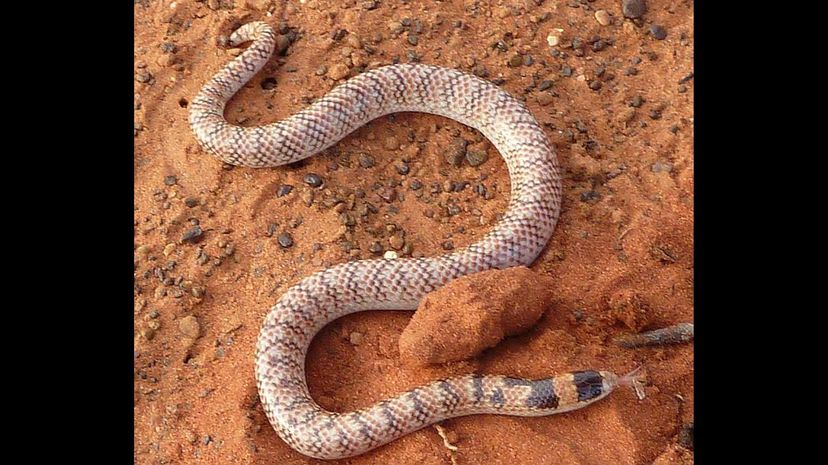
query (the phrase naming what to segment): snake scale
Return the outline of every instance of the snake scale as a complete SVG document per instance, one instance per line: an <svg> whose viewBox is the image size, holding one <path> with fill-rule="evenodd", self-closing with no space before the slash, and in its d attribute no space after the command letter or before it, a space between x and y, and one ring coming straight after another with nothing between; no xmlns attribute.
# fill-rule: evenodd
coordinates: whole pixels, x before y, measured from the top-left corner
<svg viewBox="0 0 828 465"><path fill-rule="evenodd" d="M463 249L440 257L362 260L340 264L308 276L286 291L268 313L258 339L255 366L256 381L263 409L279 436L290 446L305 455L323 459L343 458L360 454L443 419L473 414L497 414L539 416L574 410L593 403L632 379L604 371L578 371L538 380L475 374L434 381L357 411L338 413L324 410L310 396L305 377L305 354L313 337L326 323L350 313L374 309L416 309L423 296L457 277L491 269L531 264L544 248L558 220L562 194L561 176L555 152L539 125L523 104L489 82L455 70L419 64L395 64L357 74L293 116L266 126L242 127L229 124L222 115L227 101L260 70L272 54L277 36L272 28L264 22L251 22L240 27L229 37L231 47L252 41L251 45L209 80L189 105L189 122L201 146L226 163L250 167L271 167L294 162L322 151L373 119L395 112L424 112L448 117L480 131L493 143L506 162L511 180L511 199L507 210L495 227L479 241Z"/></svg>

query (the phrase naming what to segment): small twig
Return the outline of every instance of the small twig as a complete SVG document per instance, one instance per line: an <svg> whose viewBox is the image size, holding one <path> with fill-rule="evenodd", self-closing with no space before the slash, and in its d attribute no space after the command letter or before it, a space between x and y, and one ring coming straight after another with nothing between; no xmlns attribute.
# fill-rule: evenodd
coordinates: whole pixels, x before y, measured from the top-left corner
<svg viewBox="0 0 828 465"><path fill-rule="evenodd" d="M634 348L646 346L673 344L688 342L693 340L694 334L694 325L691 323L682 323L676 325L638 334L623 336L616 339L616 343L626 348Z"/></svg>
<svg viewBox="0 0 828 465"><path fill-rule="evenodd" d="M457 461L456 459L455 452L458 451L458 447L454 445L450 442L444 429L438 424L433 425L437 432L440 437L442 438L444 447L449 450L449 455L452 465L457 465Z"/></svg>
<svg viewBox="0 0 828 465"><path fill-rule="evenodd" d="M456 452L458 449L458 447L450 443L444 429L440 425L436 424L434 426L443 441L443 445L452 452Z"/></svg>

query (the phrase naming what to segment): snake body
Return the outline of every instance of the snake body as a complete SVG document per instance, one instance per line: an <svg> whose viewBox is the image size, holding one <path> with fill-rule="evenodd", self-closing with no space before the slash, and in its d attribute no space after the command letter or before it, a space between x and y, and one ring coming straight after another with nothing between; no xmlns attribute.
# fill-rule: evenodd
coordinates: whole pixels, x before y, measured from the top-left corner
<svg viewBox="0 0 828 465"><path fill-rule="evenodd" d="M364 260L339 264L305 278L285 292L268 313L258 338L255 371L258 390L265 413L280 437L295 450L314 458L333 459L361 454L411 432L444 419L473 414L498 414L540 416L577 409L606 397L623 379L606 371L578 371L538 380L475 374L438 380L356 411L340 413L323 410L309 395L304 368L305 354L314 335L329 322L347 314L372 309L416 309L424 295L457 277L489 269L531 264L545 246L558 220L562 195L561 176L554 149L526 107L491 83L455 70L419 64L396 64L364 72L350 79L295 115L267 126L241 127L229 124L222 115L227 101L262 68L273 52L277 34L264 22L251 22L237 29L229 39L233 47L252 40L252 44L207 82L189 105L189 120L198 142L208 151L227 163L251 167L277 166L303 159L324 150L367 122L390 113L411 111L442 115L481 131L504 157L511 179L511 199L508 209L494 228L480 240L459 251L438 257Z"/></svg>

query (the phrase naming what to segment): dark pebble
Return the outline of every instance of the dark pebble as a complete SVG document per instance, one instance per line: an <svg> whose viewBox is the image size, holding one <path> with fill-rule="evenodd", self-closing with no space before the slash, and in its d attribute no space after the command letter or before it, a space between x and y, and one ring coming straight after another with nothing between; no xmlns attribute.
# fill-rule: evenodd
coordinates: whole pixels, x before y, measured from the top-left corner
<svg viewBox="0 0 828 465"><path fill-rule="evenodd" d="M538 88L540 91L544 91L550 89L553 85L553 81L549 80L545 80L540 83Z"/></svg>
<svg viewBox="0 0 828 465"><path fill-rule="evenodd" d="M362 8L366 10L373 10L377 8L378 8L379 4L378 0L369 0L371 1L366 1L361 4Z"/></svg>
<svg viewBox="0 0 828 465"><path fill-rule="evenodd" d="M361 167L366 168L370 168L374 166L375 166L375 160L371 155L365 154L361 154L359 157L359 163Z"/></svg>
<svg viewBox="0 0 828 465"><path fill-rule="evenodd" d="M137 72L135 77L136 81L140 82L141 83L147 83L152 79L152 75L148 72L142 69Z"/></svg>
<svg viewBox="0 0 828 465"><path fill-rule="evenodd" d="M409 187L413 190L417 190L421 189L423 185L421 181L417 179L415 179L410 182Z"/></svg>
<svg viewBox="0 0 828 465"><path fill-rule="evenodd" d="M589 84L589 88L593 90L600 90L602 86L602 85L601 81L597 80L594 80Z"/></svg>
<svg viewBox="0 0 828 465"><path fill-rule="evenodd" d="M534 62L534 60L532 56L530 55L525 55L523 61L524 66L531 66Z"/></svg>
<svg viewBox="0 0 828 465"><path fill-rule="evenodd" d="M600 198L600 194L598 192L594 191L585 191L580 194L580 200L583 202L588 202L601 199Z"/></svg>
<svg viewBox="0 0 828 465"><path fill-rule="evenodd" d="M688 424L683 426L679 433L678 437L678 441L681 446L693 451L694 445L694 423L692 422Z"/></svg>
<svg viewBox="0 0 828 465"><path fill-rule="evenodd" d="M193 243L197 242L202 238L203 234L203 229L198 225L193 226L193 227L183 234L182 238L182 242L188 242Z"/></svg>
<svg viewBox="0 0 828 465"><path fill-rule="evenodd" d="M629 67L625 69L624 74L628 76L633 76L638 74L638 69L634 67Z"/></svg>
<svg viewBox="0 0 828 465"><path fill-rule="evenodd" d="M623 16L632 19L641 18L647 10L646 4L644 0L622 0L622 10Z"/></svg>
<svg viewBox="0 0 828 465"><path fill-rule="evenodd" d="M282 232L277 238L277 240L280 246L284 248L288 248L292 246L294 242L293 241L292 235L288 232Z"/></svg>
<svg viewBox="0 0 828 465"><path fill-rule="evenodd" d="M604 50L608 45L608 43L602 39L598 40L592 44L592 50L596 52Z"/></svg>
<svg viewBox="0 0 828 465"><path fill-rule="evenodd" d="M687 86L683 84L682 84L680 85L679 85L677 90L678 90L679 93L685 93L687 90Z"/></svg>
<svg viewBox="0 0 828 465"><path fill-rule="evenodd" d="M190 208L194 208L195 207L199 204L199 200L196 198L190 197L185 199L185 205Z"/></svg>
<svg viewBox="0 0 828 465"><path fill-rule="evenodd" d="M310 173L305 175L303 181L307 184L312 187L317 187L321 186L323 182L321 177L314 173Z"/></svg>
<svg viewBox="0 0 828 465"><path fill-rule="evenodd" d="M565 77L570 77L572 74L572 69L568 66L563 66L561 69L560 74Z"/></svg>
<svg viewBox="0 0 828 465"><path fill-rule="evenodd" d="M384 186L377 192L380 198L382 198L385 202L390 203L396 199L397 193L395 189L387 186Z"/></svg>
<svg viewBox="0 0 828 465"><path fill-rule="evenodd" d="M375 241L369 246L369 250L370 252L375 254L379 254L383 252L383 248L381 244L377 241Z"/></svg>
<svg viewBox="0 0 828 465"><path fill-rule="evenodd" d="M654 109L650 111L649 116L651 119L656 120L660 119L662 116L661 110L657 109Z"/></svg>
<svg viewBox="0 0 828 465"><path fill-rule="evenodd" d="M277 85L277 83L276 79L272 77L268 77L268 78L263 79L260 84L260 87L264 90L270 90L274 89Z"/></svg>
<svg viewBox="0 0 828 465"><path fill-rule="evenodd" d="M168 186L172 186L176 184L177 182L177 177L173 175L169 175L171 176L166 176L164 179L164 184Z"/></svg>
<svg viewBox="0 0 828 465"><path fill-rule="evenodd" d="M403 163L396 165L396 171L401 175L405 175L409 173L410 169L408 165L404 163Z"/></svg>
<svg viewBox="0 0 828 465"><path fill-rule="evenodd" d="M523 59L520 54L516 54L511 57L508 62L508 66L511 67L518 67L522 65L523 63Z"/></svg>
<svg viewBox="0 0 828 465"><path fill-rule="evenodd" d="M414 45L416 46L418 43L418 36L415 34L409 34L407 40L409 44Z"/></svg>
<svg viewBox="0 0 828 465"><path fill-rule="evenodd" d="M681 78L678 82L680 84L682 84L694 78L694 72L690 72L685 76Z"/></svg>
<svg viewBox="0 0 828 465"><path fill-rule="evenodd" d="M650 32L653 37L658 40L664 40L667 36L667 32L663 26L659 25L652 25L650 28Z"/></svg>
<svg viewBox="0 0 828 465"><path fill-rule="evenodd" d="M277 197L282 197L286 195L287 195L293 190L294 186L285 184L281 185L280 185L277 191Z"/></svg>
<svg viewBox="0 0 828 465"><path fill-rule="evenodd" d="M458 214L461 212L461 208L455 204L452 204L447 207L447 211L449 216L453 216Z"/></svg>
<svg viewBox="0 0 828 465"><path fill-rule="evenodd" d="M449 240L445 241L441 244L441 245L444 250L453 250L454 248L453 242Z"/></svg>
<svg viewBox="0 0 828 465"><path fill-rule="evenodd" d="M169 42L163 42L161 45L161 50L165 53L174 53L177 51L177 47L173 43Z"/></svg>
<svg viewBox="0 0 828 465"><path fill-rule="evenodd" d="M644 99L639 95L634 96L629 103L630 106L636 108L640 108L644 101Z"/></svg>

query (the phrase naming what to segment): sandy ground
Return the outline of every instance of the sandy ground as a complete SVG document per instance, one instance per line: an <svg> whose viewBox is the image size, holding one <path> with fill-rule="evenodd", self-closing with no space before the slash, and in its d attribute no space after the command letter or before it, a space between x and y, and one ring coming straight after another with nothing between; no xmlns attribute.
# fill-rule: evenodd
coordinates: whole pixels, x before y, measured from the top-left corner
<svg viewBox="0 0 828 465"><path fill-rule="evenodd" d="M314 340L306 363L311 393L323 407L339 411L361 407L440 376L474 371L540 378L558 372L590 368L624 372L643 364L648 374L647 398L641 402L627 389L583 410L544 418L478 416L449 420L440 425L459 450L451 454L434 428L427 428L343 464L537 463L640 464L692 463L692 453L680 446L683 427L693 422L693 345L623 350L611 341L616 336L693 320L693 2L650 0L643 18L625 21L619 0L391 1L147 1L135 3L135 145L134 164L135 321L134 460L136 464L194 463L215 464L314 463L286 446L270 427L258 402L253 373L254 346L261 321L274 300L299 279L332 264L398 249L399 255L431 256L472 243L487 231L508 203L509 178L501 157L479 133L440 117L414 114L387 116L362 128L324 153L288 167L257 170L226 167L200 150L187 124L187 101L235 53L218 45L235 24L259 18L281 27L285 49L228 105L227 118L244 126L269 123L293 113L332 88L341 77L398 60L456 67L486 77L525 101L556 146L565 171L563 215L551 241L532 269L555 278L551 307L529 333L509 339L471 361L418 369L401 363L397 341L411 315L406 312L365 312L329 324ZM324 184L314 188L304 181L307 174L317 174ZM595 10L608 11L612 24L599 24ZM463 155L462 144L468 144L459 168L448 161Z"/></svg>

